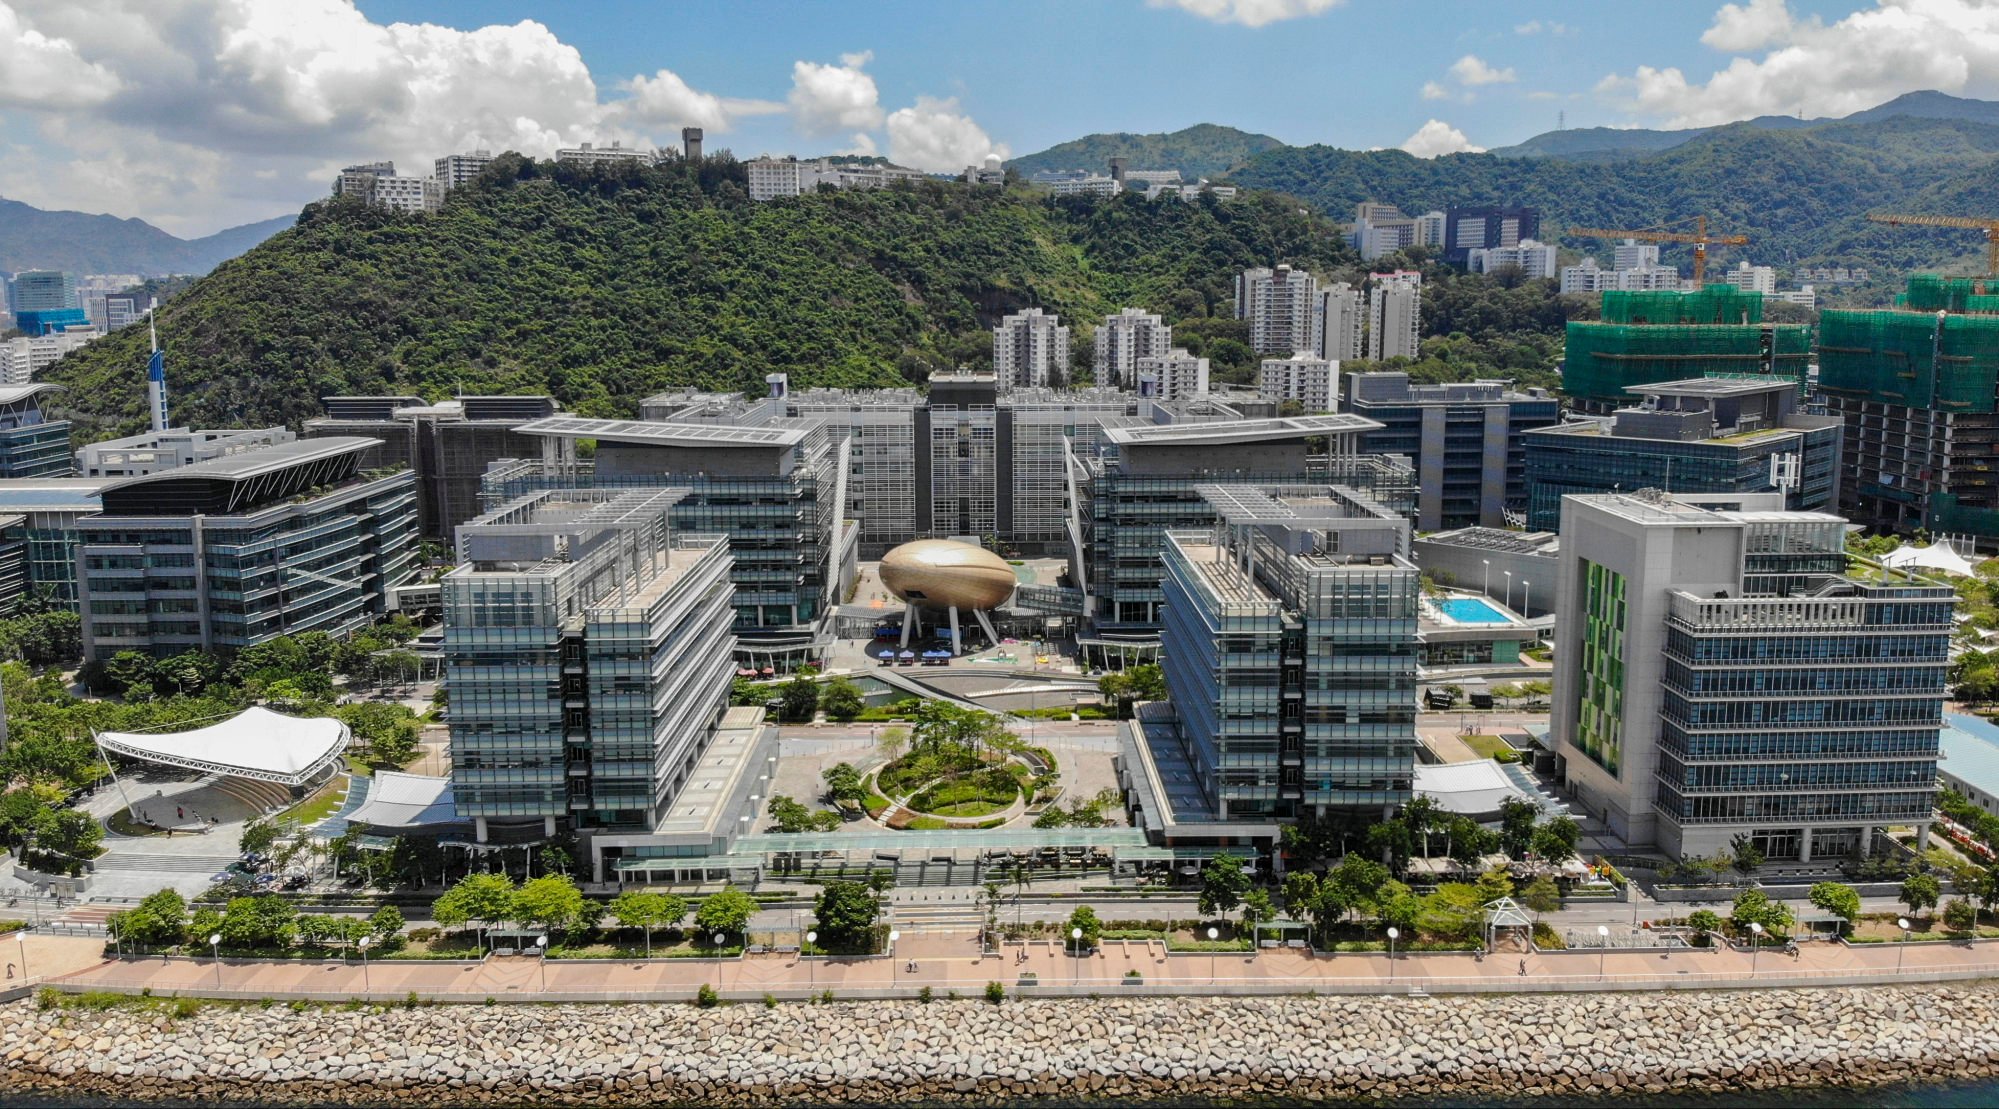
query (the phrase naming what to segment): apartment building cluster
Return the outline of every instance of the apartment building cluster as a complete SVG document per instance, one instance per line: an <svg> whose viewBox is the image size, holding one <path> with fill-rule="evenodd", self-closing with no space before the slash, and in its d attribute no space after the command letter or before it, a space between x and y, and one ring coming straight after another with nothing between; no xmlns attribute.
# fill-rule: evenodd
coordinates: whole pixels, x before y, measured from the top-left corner
<svg viewBox="0 0 1999 1109"><path fill-rule="evenodd" d="M1586 257L1578 264L1561 268L1559 272L1560 290L1566 294L1582 294L1612 291L1630 291L1681 290L1687 286L1677 267L1661 265L1659 245L1628 239L1613 247L1611 269L1601 269L1595 257Z"/></svg>
<svg viewBox="0 0 1999 1109"><path fill-rule="evenodd" d="M1034 172L1028 179L1029 184L1058 196L1113 196L1125 191L1139 192L1148 201L1168 195L1190 203L1206 195L1225 201L1237 196L1236 186L1214 184L1204 177L1194 182L1185 182L1177 169L1137 170L1127 168L1127 158L1111 157L1108 174L1087 170L1043 170Z"/></svg>
<svg viewBox="0 0 1999 1109"><path fill-rule="evenodd" d="M435 159L428 175L398 175L394 162L387 160L344 167L334 179L331 196L350 197L407 215L438 211L449 192L473 181L492 164L495 155L485 148L450 154ZM672 155L670 150L647 151L625 146L620 139L604 144L585 142L556 150L556 164L582 168L626 165L651 166ZM684 157L698 161L702 155L703 129L696 127L682 128Z"/></svg>
<svg viewBox="0 0 1999 1109"><path fill-rule="evenodd" d="M896 182L929 180L931 175L921 171L893 165L883 161L780 158L766 156L744 162L748 178L748 188L752 201L765 201L783 197L794 197L814 192L823 186L838 189L885 187Z"/></svg>

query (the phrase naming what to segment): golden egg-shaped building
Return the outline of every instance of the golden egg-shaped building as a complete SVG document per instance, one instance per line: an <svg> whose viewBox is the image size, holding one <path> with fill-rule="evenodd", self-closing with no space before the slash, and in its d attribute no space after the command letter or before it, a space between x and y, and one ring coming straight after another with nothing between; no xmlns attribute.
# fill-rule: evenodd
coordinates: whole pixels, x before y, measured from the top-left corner
<svg viewBox="0 0 1999 1109"><path fill-rule="evenodd" d="M1017 580L1011 566L1002 558L983 548L954 540L928 539L906 543L888 552L879 563L880 581L898 598L921 605L976 610L992 610L1003 604L1012 596Z"/></svg>

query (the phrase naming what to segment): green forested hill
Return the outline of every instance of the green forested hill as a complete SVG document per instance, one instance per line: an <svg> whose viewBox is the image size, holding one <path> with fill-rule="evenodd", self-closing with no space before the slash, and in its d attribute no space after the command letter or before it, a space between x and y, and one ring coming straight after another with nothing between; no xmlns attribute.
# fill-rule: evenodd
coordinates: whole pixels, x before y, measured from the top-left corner
<svg viewBox="0 0 1999 1109"><path fill-rule="evenodd" d="M1712 229L1749 235L1751 245L1716 257L1724 265L1741 258L1782 267L1812 261L1906 269L1984 260L1976 234L1941 235L1868 228L1863 216L1874 209L1977 215L1992 209L1948 207L1989 193L1999 170L1999 126L1963 119L1902 117L1788 130L1738 124L1704 133L1665 151L1611 162L1464 154L1421 160L1398 151L1354 152L1319 146L1266 151L1230 175L1237 183L1292 193L1346 219L1359 201L1379 199L1413 212L1456 205L1508 202L1539 206L1545 233L1572 226L1643 228L1708 215ZM1555 238L1566 247L1603 252L1608 244L1593 240Z"/></svg>
<svg viewBox="0 0 1999 1109"><path fill-rule="evenodd" d="M1258 153L1284 146L1277 138L1213 124L1198 124L1176 132L1143 134L1125 133L1094 134L1008 161L1007 165L1024 176L1043 170L1087 170L1106 173L1110 157L1125 156L1132 170L1177 169L1185 180L1220 177Z"/></svg>
<svg viewBox="0 0 1999 1109"><path fill-rule="evenodd" d="M631 415L639 398L666 387L759 388L765 372L788 371L796 384L897 384L936 369L989 358L991 323L1019 306L1044 305L1077 325L1077 345L1087 352L1087 324L1126 303L1165 309L1199 343L1207 315L1227 315L1233 274L1246 266L1288 261L1325 270L1353 261L1332 223L1282 198L1251 193L1232 203L1067 198L941 183L750 203L738 164L711 158L697 177L682 167L581 172L506 155L483 182L454 191L442 212L411 218L337 200L308 206L294 227L218 268L158 311L176 421L205 427L294 422L319 414L319 397L342 393L550 392L582 414ZM86 437L139 426L143 414L144 329L128 328L59 361L44 377L67 387L59 399ZM1239 323L1213 319L1218 335Z"/></svg>

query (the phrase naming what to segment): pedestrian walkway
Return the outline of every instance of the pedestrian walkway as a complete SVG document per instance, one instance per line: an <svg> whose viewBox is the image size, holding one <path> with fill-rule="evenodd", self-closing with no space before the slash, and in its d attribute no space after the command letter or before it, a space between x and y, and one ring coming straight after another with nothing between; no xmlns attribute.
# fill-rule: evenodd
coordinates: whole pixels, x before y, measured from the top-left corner
<svg viewBox="0 0 1999 1109"><path fill-rule="evenodd" d="M53 984L70 991L107 990L254 998L277 997L472 1000L672 1000L690 997L705 984L732 998L805 997L827 989L846 997L901 996L929 987L935 994L972 996L996 981L1010 993L1334 993L1642 990L1868 984L1894 981L1966 979L1999 975L1999 946L1932 943L1866 945L1808 944L1795 956L1777 950L1585 950L1477 958L1467 953L1314 953L1298 948L1175 954L1156 941L1110 942L1077 958L1058 940L1007 945L999 954L981 952L976 927L902 934L892 956L805 958L792 954L761 954L728 959L542 960L529 956L496 956L483 961L374 960L253 960L157 957L108 961L67 974Z"/></svg>

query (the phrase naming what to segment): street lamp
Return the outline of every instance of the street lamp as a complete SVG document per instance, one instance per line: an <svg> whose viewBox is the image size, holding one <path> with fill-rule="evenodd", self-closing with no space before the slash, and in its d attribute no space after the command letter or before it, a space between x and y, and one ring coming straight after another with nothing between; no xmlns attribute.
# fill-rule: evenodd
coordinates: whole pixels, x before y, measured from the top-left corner
<svg viewBox="0 0 1999 1109"><path fill-rule="evenodd" d="M1523 602L1520 614L1523 618L1531 619L1531 582L1523 578Z"/></svg>
<svg viewBox="0 0 1999 1109"><path fill-rule="evenodd" d="M370 944L370 937L363 936L359 939L356 946L360 952L363 964L364 978L364 990L371 990L367 958L367 950Z"/></svg>
<svg viewBox="0 0 1999 1109"><path fill-rule="evenodd" d="M1072 968L1072 982L1079 981L1080 973L1081 943L1084 933L1080 927L1072 927L1070 935L1075 947L1074 957L1075 961Z"/></svg>
<svg viewBox="0 0 1999 1109"><path fill-rule="evenodd" d="M1908 934L1911 928L1911 922L1905 917L1899 917L1896 922L1902 934L1902 942L1898 949L1897 970L1898 976L1902 969L1903 958L1905 954L1908 941Z"/></svg>
<svg viewBox="0 0 1999 1109"><path fill-rule="evenodd" d="M1482 592L1489 597L1489 583L1490 559L1482 559Z"/></svg>
<svg viewBox="0 0 1999 1109"><path fill-rule="evenodd" d="M1504 605L1511 608L1511 580L1513 575L1511 571L1503 571L1506 580Z"/></svg>
<svg viewBox="0 0 1999 1109"><path fill-rule="evenodd" d="M1395 969L1395 943L1400 934L1396 927L1391 926L1386 931L1389 947L1390 962L1389 967L1389 978L1393 981Z"/></svg>
<svg viewBox="0 0 1999 1109"><path fill-rule="evenodd" d="M895 946L900 937L899 931L892 928L888 935L889 953L892 957L895 953Z"/></svg>
<svg viewBox="0 0 1999 1109"><path fill-rule="evenodd" d="M546 975L548 936L544 934L537 937L536 944L540 961L540 976L542 992L546 993L548 989Z"/></svg>
<svg viewBox="0 0 1999 1109"><path fill-rule="evenodd" d="M1760 937L1764 931L1764 927L1758 922L1752 922L1748 925L1752 933L1752 978L1756 973L1757 960L1760 953Z"/></svg>
<svg viewBox="0 0 1999 1109"><path fill-rule="evenodd" d="M1609 928L1605 925L1598 925L1597 930L1600 941L1600 961L1599 976L1601 980L1606 974L1606 963L1608 946Z"/></svg>
<svg viewBox="0 0 1999 1109"><path fill-rule="evenodd" d="M1211 947L1211 985L1218 984L1217 958L1214 948ZM1206 935L1211 944L1218 940L1219 932L1217 927L1211 926L1206 930Z"/></svg>
<svg viewBox="0 0 1999 1109"><path fill-rule="evenodd" d="M222 985L221 965L219 959L219 945L221 937L219 932L209 935L208 940L211 946L212 956L215 965L218 991Z"/></svg>
<svg viewBox="0 0 1999 1109"><path fill-rule="evenodd" d="M808 961L808 984L809 988L816 986L816 967ZM816 930L805 933L805 940L807 945L815 945L818 937Z"/></svg>
<svg viewBox="0 0 1999 1109"><path fill-rule="evenodd" d="M16 930L16 937L19 945L23 982L29 977L28 964L25 949L25 930Z"/></svg>

